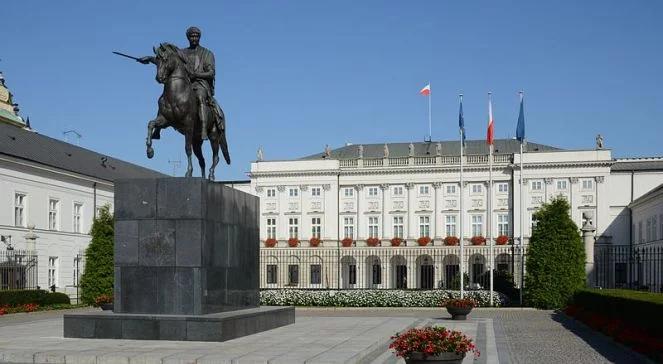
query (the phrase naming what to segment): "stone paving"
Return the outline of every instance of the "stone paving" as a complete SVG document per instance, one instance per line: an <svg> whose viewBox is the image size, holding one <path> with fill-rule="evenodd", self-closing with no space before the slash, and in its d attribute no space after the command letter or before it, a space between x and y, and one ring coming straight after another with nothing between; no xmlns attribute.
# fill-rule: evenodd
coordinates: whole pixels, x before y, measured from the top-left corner
<svg viewBox="0 0 663 364"><path fill-rule="evenodd" d="M62 337L62 312L19 314L0 317L0 361L14 363L228 363L405 363L402 359L395 357L387 348L390 336L409 327L432 324L437 324L462 331L474 339L481 351L479 358L467 356L463 363L606 363L636 363L645 361L642 357L618 345L574 322L552 312L527 309L476 309L467 321L450 321L447 313L439 309L365 308L352 309L298 308L296 324L221 343L195 342L71 339Z"/></svg>

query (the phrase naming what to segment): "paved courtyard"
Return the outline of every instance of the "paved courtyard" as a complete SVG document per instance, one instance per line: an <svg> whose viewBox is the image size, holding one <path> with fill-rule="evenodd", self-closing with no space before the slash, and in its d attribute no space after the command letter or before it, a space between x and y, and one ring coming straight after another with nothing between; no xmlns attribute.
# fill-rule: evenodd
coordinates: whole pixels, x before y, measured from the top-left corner
<svg viewBox="0 0 663 364"><path fill-rule="evenodd" d="M62 337L62 312L48 312L0 316L0 361L12 363L221 363L404 363L387 349L389 338L393 333L415 326L437 324L462 331L473 338L481 351L481 357L467 356L463 363L634 363L643 362L644 358L551 311L540 311L528 309L476 309L468 321L450 321L447 312L438 309L346 308L297 308L296 324L221 343L193 342L74 339Z"/></svg>

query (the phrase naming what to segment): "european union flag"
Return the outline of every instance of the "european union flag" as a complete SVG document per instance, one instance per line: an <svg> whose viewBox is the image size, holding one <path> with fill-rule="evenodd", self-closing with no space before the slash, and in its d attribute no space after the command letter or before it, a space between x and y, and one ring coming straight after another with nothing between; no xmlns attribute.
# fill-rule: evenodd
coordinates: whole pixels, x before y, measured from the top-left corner
<svg viewBox="0 0 663 364"><path fill-rule="evenodd" d="M520 108L518 120L516 132L516 139L522 143L524 141L525 137L525 129L524 108L524 103L523 98L521 95Z"/></svg>

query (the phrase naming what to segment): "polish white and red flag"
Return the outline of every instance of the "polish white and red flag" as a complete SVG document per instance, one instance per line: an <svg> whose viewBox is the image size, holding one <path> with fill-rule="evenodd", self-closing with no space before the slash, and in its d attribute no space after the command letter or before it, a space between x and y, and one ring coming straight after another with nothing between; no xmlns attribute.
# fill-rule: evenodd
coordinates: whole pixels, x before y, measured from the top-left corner
<svg viewBox="0 0 663 364"><path fill-rule="evenodd" d="M494 122L492 108L492 101L493 100L489 99L489 106L488 104L489 112L489 118L487 130L487 143L488 145L492 145L494 140Z"/></svg>
<svg viewBox="0 0 663 364"><path fill-rule="evenodd" d="M425 96L429 96L431 93L431 88L430 83L423 88L419 91L420 94Z"/></svg>

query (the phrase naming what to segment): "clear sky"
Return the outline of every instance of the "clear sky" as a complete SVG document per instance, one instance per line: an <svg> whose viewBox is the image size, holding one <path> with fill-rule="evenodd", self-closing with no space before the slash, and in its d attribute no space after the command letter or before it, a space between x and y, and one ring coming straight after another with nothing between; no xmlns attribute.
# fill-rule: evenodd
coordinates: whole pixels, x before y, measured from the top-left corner
<svg viewBox="0 0 663 364"><path fill-rule="evenodd" d="M43 134L62 139L64 130L76 129L82 135L81 146L167 173L173 173L169 160L185 160L183 138L172 129L162 132L162 139L155 142L155 159L145 158L146 123L155 116L161 88L154 80L155 68L110 54L115 50L139 56L151 54L151 47L163 41L188 46L184 32L190 24L203 29L201 44L216 53L217 97L228 118L228 135L233 165L216 170L217 179L244 179L259 145L264 147L266 159L291 159L323 151L325 145L421 141L428 133L426 98L417 93L430 80L432 84L433 140L457 139L458 93L463 92L467 134L470 139L485 138L487 119L487 91L493 91L496 138L514 137L517 118L519 89L525 90L527 140L569 149L593 148L595 135L600 132L616 157L663 155L661 140L663 133L663 2L659 1L380 1L149 1L47 1L7 0L0 5L0 66L24 117L29 115L34 128ZM209 165L209 146L204 146Z"/></svg>

